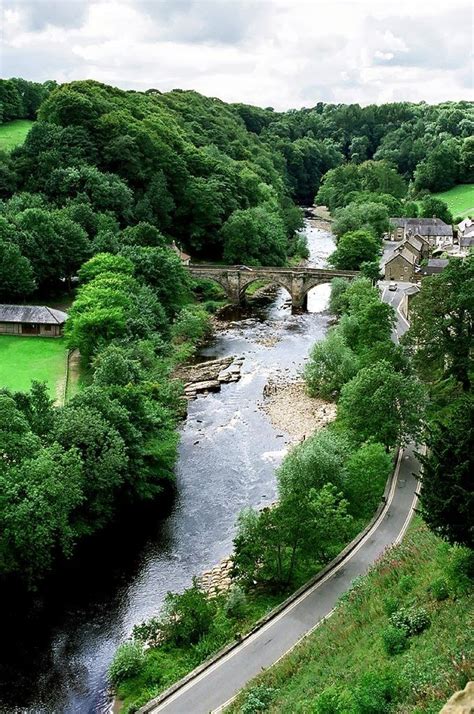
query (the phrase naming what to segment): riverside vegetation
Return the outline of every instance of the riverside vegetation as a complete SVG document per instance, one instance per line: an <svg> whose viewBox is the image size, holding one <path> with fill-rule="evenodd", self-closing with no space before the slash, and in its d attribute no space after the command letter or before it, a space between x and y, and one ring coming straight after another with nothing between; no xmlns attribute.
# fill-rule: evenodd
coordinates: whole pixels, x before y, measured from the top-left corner
<svg viewBox="0 0 474 714"><path fill-rule="evenodd" d="M402 103L367 107L317 104L313 109L284 113L206 98L192 91L129 93L92 81L39 84L13 79L0 81L0 121L34 120L24 144L0 155L0 300L42 302L70 291L79 277L79 285L67 325L67 344L79 348L88 369L89 384L63 407L54 408L43 385L34 384L29 393L0 391L0 575L36 588L43 575L73 554L76 544L113 520L120 504L157 497L173 479L180 408L179 389L169 377L174 366L188 357L205 334L220 294L206 283L191 283L170 246L174 239L197 259L279 265L306 256L304 243L298 235L303 215L295 203L312 202L314 194L333 211L338 245L331 262L340 267L360 267L368 279L350 288L336 288L342 320L323 348L337 355L338 376L307 374L310 391L340 396L337 422L294 451L280 471L280 503L273 511L242 515L236 540L236 590L231 597L243 606L244 616L225 615L240 609L219 599L201 605L207 613L196 630L184 614L188 602L205 603L194 589L187 601L171 595L168 611L180 613L183 631L146 655L133 643L136 688L129 700L161 688L177 674L148 664L173 644L185 647L173 653L187 670L296 584L324 563L364 521L364 507L377 501L395 444L418 432L424 398L404 354L389 342L391 318L369 283L377 278L380 240L391 212L416 215L419 200L422 213L446 215L446 205L426 195L472 179L474 110L467 101L433 106ZM313 535L316 555L310 554L292 513L301 468L310 486L304 501L305 514L319 526ZM377 422L364 396L373 389L391 404L387 419ZM359 471L361 488L371 492L366 500L351 491L347 474ZM252 570L259 573L262 600L244 590ZM262 565L256 570L250 540L261 537ZM378 479L367 485L362 478L371 463L379 463ZM437 387L439 401L449 405L450 384ZM449 517L438 502L436 519L443 524ZM221 630L206 630L210 612ZM282 516L281 526L273 528L274 512ZM339 528L324 527L328 514ZM352 351L358 373L346 361ZM441 370L442 359L427 349ZM402 409L393 395L400 390Z"/></svg>
<svg viewBox="0 0 474 714"><path fill-rule="evenodd" d="M134 628L133 639L119 647L110 669L111 680L128 713L133 711L196 666L221 646L250 629L257 619L331 560L369 520L379 502L393 464L396 447L419 434L424 402L423 391L400 348L393 345L390 338L394 317L392 308L382 303L378 291L366 277L350 283L334 280L331 301L332 309L341 315L339 323L314 350L305 375L310 394L338 399L338 414L336 420L293 449L277 472L279 501L274 506L260 511L246 509L239 517L234 545L232 583L230 590L213 597L199 589L197 582L182 594L169 594L160 616ZM321 351L332 352L335 334L342 343L350 326L353 371L342 376L336 364L340 354L332 355L332 368L339 373L336 389L328 369L320 374ZM369 318L372 314L378 318L374 328Z"/></svg>

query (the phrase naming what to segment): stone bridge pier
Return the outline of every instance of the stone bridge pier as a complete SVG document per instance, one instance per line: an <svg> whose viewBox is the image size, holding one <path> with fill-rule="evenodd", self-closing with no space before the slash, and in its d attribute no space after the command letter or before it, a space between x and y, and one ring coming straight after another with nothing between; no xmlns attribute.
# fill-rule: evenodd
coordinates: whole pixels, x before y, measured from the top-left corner
<svg viewBox="0 0 474 714"><path fill-rule="evenodd" d="M342 277L350 280L357 276L359 272L351 271L339 271L306 267L286 268L261 267L255 268L248 268L244 266L222 266L198 264L200 265L189 265L188 270L193 277L213 280L223 288L229 301L235 305L239 305L243 298L247 287L256 280L278 285L286 289L291 297L292 313L304 312L307 308L307 296L310 289L320 284L329 282L335 277Z"/></svg>

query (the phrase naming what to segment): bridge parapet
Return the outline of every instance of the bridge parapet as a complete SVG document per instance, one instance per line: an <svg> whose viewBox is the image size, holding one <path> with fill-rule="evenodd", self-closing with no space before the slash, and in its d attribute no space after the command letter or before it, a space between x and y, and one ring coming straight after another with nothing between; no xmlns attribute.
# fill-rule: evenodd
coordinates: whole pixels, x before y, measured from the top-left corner
<svg viewBox="0 0 474 714"><path fill-rule="evenodd" d="M240 303L246 288L257 280L265 280L285 288L291 296L293 312L300 312L306 310L307 294L309 290L319 284L331 281L335 276L351 280L358 276L359 272L355 271L333 270L324 268L300 267L286 268L266 266L251 268L245 266L204 264L192 264L187 267L190 274L197 278L205 278L213 280L222 286L231 302L236 305Z"/></svg>

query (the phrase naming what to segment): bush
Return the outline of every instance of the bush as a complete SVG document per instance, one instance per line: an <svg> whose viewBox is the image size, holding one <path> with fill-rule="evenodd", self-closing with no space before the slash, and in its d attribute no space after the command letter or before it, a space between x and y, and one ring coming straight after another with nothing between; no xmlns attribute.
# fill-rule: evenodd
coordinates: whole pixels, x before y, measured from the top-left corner
<svg viewBox="0 0 474 714"><path fill-rule="evenodd" d="M368 671L363 675L355 689L354 696L357 708L358 714L380 714L391 711L392 705L396 698L397 688L396 680L393 674L389 671L375 672Z"/></svg>
<svg viewBox="0 0 474 714"><path fill-rule="evenodd" d="M416 607L414 606L406 609L401 608L392 614L390 618L390 621L393 626L402 629L404 629L409 636L415 635L420 633L430 625L430 619L429 615L425 609L421 607Z"/></svg>
<svg viewBox="0 0 474 714"><path fill-rule="evenodd" d="M215 612L215 605L205 593L195 584L180 594L170 593L166 596L161 623L161 629L164 639L178 646L194 644L210 630Z"/></svg>
<svg viewBox="0 0 474 714"><path fill-rule="evenodd" d="M247 599L245 593L241 587L235 584L230 591L224 606L224 610L227 616L234 619L240 619L244 617L247 605Z"/></svg>
<svg viewBox="0 0 474 714"><path fill-rule="evenodd" d="M448 563L446 569L447 579L451 590L457 594L461 594L469 592L473 588L474 572L474 551L466 547L453 546L450 551Z"/></svg>
<svg viewBox="0 0 474 714"><path fill-rule="evenodd" d="M136 642L132 641L123 643L118 647L109 669L109 678L113 686L117 686L126 679L138 675L144 666L145 656L141 645Z"/></svg>
<svg viewBox="0 0 474 714"><path fill-rule="evenodd" d="M407 594L413 589L415 584L415 580L413 576L409 575L406 575L400 578L399 585L399 589L403 594Z"/></svg>
<svg viewBox="0 0 474 714"><path fill-rule="evenodd" d="M250 690L245 701L240 710L241 714L252 714L264 711L275 695L277 691L275 688L259 685Z"/></svg>
<svg viewBox="0 0 474 714"><path fill-rule="evenodd" d="M344 711L344 714L356 714L357 710L349 692L342 690L335 686L331 686L323 690L317 697L311 710L311 714L340 714Z"/></svg>
<svg viewBox="0 0 474 714"><path fill-rule="evenodd" d="M401 653L408 647L408 634L406 629L393 626L394 625L390 625L382 631L382 637L383 645L386 653L391 656Z"/></svg>
<svg viewBox="0 0 474 714"><path fill-rule="evenodd" d="M449 596L449 591L447 583L445 579L441 577L439 577L432 582L429 587L429 591L430 591L435 600L440 601L446 600Z"/></svg>

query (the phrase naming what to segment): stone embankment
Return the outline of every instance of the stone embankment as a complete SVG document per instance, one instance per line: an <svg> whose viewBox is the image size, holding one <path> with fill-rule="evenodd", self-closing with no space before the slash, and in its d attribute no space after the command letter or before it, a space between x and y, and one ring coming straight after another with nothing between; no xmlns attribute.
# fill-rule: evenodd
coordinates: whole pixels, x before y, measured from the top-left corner
<svg viewBox="0 0 474 714"><path fill-rule="evenodd" d="M220 593L227 592L232 585L231 574L233 562L231 557L226 557L218 564L212 568L204 572L197 578L197 582L200 588L212 597L214 597Z"/></svg>
<svg viewBox="0 0 474 714"><path fill-rule="evenodd" d="M230 356L221 358L187 366L181 369L176 376L185 383L184 390L184 397L188 400L194 399L199 394L206 394L220 390L222 384L232 382L236 382L240 379L242 366L244 359L243 357L237 357Z"/></svg>
<svg viewBox="0 0 474 714"><path fill-rule="evenodd" d="M264 398L259 406L267 414L275 428L280 429L288 434L293 442L300 442L309 437L335 419L337 408L336 404L319 399L313 398L308 395L303 381L271 381L265 386L263 394Z"/></svg>

